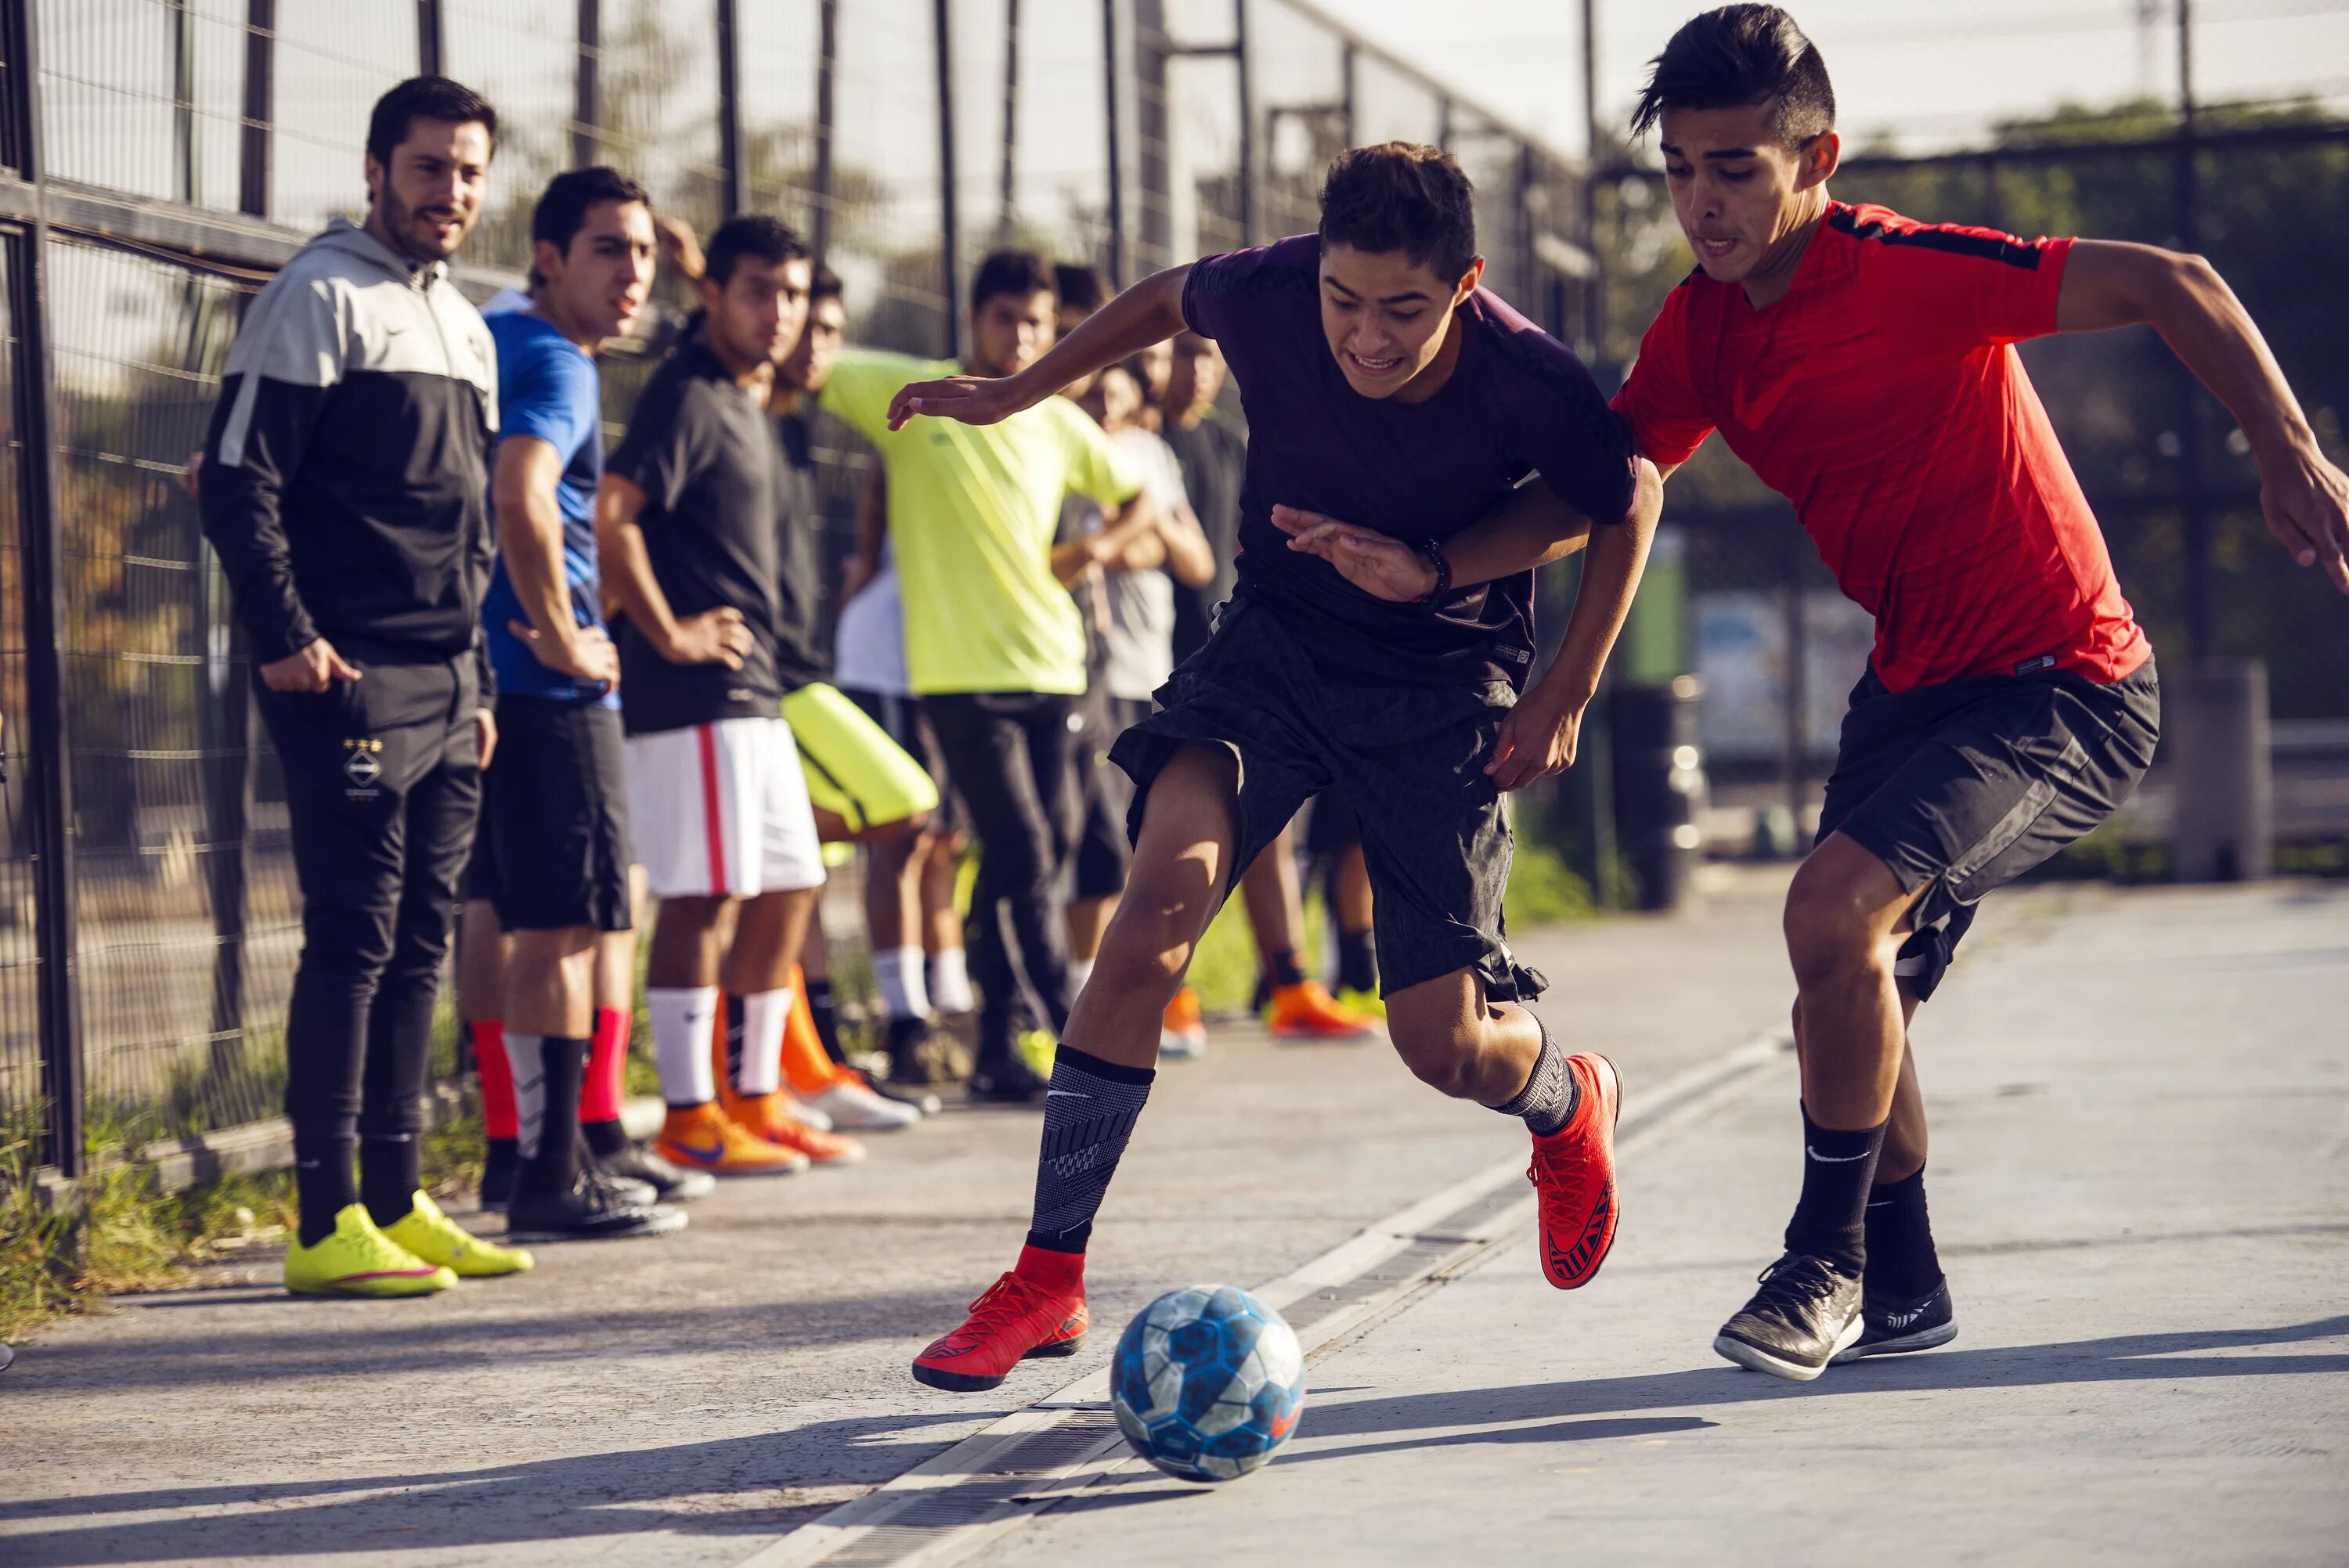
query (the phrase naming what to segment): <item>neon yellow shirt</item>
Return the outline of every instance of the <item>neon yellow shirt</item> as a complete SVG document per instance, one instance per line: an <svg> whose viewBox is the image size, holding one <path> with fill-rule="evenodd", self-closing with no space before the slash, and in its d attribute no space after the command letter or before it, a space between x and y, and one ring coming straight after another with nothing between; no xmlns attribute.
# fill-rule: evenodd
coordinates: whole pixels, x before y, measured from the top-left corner
<svg viewBox="0 0 2349 1568"><path fill-rule="evenodd" d="M1050 557L1063 500L1071 492L1119 504L1140 493L1140 476L1130 460L1073 402L1056 397L999 424L977 428L940 418L916 418L895 434L887 430L887 405L906 383L957 374L957 365L876 351L846 350L836 359L820 404L873 442L885 464L889 530L903 596L906 669L914 693L1030 692L1077 695L1086 687L1085 634L1080 608L1050 571Z"/></svg>

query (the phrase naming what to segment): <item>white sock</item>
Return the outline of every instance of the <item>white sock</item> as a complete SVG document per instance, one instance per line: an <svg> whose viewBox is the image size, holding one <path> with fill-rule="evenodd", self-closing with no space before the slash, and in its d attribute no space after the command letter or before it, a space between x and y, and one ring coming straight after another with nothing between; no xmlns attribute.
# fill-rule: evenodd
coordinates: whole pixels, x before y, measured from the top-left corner
<svg viewBox="0 0 2349 1568"><path fill-rule="evenodd" d="M1068 968L1070 994L1071 1000L1082 991L1094 967L1094 961L1091 959L1071 959Z"/></svg>
<svg viewBox="0 0 2349 1568"><path fill-rule="evenodd" d="M926 1017L930 1006L923 951L918 945L876 950L872 955L872 966L889 1018Z"/></svg>
<svg viewBox="0 0 2349 1568"><path fill-rule="evenodd" d="M748 995L742 997L744 1035L735 1088L738 1094L748 1096L772 1093L782 1088L781 1051L786 1020L796 995L791 987Z"/></svg>
<svg viewBox="0 0 2349 1568"><path fill-rule="evenodd" d="M976 1010L977 1003L968 974L965 948L957 946L942 950L931 961L929 993L932 1003L939 1012L949 1015L966 1014Z"/></svg>
<svg viewBox="0 0 2349 1568"><path fill-rule="evenodd" d="M535 1157L542 1136L546 1110L543 1036L507 1033L503 1037L503 1044L511 1066L517 1115L517 1150L525 1162Z"/></svg>
<svg viewBox="0 0 2349 1568"><path fill-rule="evenodd" d="M680 988L647 988L646 998L665 1100L674 1108L707 1104L718 1098L711 1056L719 993L715 986Z"/></svg>

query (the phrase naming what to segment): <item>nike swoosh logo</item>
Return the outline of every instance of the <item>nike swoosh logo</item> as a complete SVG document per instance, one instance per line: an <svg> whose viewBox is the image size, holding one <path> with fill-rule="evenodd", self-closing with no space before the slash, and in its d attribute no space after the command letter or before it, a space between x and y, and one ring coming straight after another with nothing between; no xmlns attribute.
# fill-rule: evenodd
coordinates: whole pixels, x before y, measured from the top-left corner
<svg viewBox="0 0 2349 1568"><path fill-rule="evenodd" d="M1056 1089L1047 1089L1047 1099L1056 1096L1070 1098L1090 1099L1094 1097L1080 1092Z"/></svg>
<svg viewBox="0 0 2349 1568"><path fill-rule="evenodd" d="M1865 1152L1850 1156L1839 1157L1824 1156L1806 1147L1806 1156L1814 1161L1827 1163L1853 1162L1869 1158L1868 1154Z"/></svg>
<svg viewBox="0 0 2349 1568"><path fill-rule="evenodd" d="M681 1154L694 1160L715 1161L722 1157L725 1148L723 1140L719 1140L704 1148L678 1142L670 1145Z"/></svg>

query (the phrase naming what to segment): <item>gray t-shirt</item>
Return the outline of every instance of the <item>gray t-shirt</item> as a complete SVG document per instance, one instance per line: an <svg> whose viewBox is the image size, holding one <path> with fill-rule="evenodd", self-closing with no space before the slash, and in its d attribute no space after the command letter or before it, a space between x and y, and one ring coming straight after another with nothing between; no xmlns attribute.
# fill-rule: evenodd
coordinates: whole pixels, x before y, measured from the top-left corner
<svg viewBox="0 0 2349 1568"><path fill-rule="evenodd" d="M1104 633L1107 657L1102 680L1111 696L1144 702L1171 675L1174 665L1175 590L1172 578L1161 568L1107 573L1104 582L1107 613ZM1111 437L1131 456L1143 477L1144 497L1168 512L1188 505L1178 463L1172 449L1156 433L1132 428Z"/></svg>

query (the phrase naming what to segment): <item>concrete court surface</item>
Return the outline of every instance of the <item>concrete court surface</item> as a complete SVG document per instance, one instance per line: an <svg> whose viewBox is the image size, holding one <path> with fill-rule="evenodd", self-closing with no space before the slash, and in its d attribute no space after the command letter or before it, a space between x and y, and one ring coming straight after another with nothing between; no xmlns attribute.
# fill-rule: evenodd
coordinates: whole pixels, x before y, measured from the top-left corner
<svg viewBox="0 0 2349 1568"><path fill-rule="evenodd" d="M1201 1490L1134 1468L999 1545L980 1561L1032 1567L1235 1561L1342 1563L2340 1563L2349 1553L2349 887L2025 893L1922 1017L1914 1037L1936 1130L1928 1185L1962 1332L1945 1350L1837 1367L1806 1387L1743 1372L1713 1356L1711 1336L1771 1256L1799 1174L1791 1058L1709 1122L1643 1149L1625 1171L1625 1217L1609 1268L1577 1297L1559 1298L1516 1248L1321 1361L1297 1439L1269 1469L1226 1489Z"/></svg>
<svg viewBox="0 0 2349 1568"><path fill-rule="evenodd" d="M1938 1123L1933 1199L1966 1333L1949 1351L1840 1370L1804 1389L1734 1371L1705 1346L1770 1254L1794 1185L1792 1067L1769 1068L1713 1119L1648 1145L1627 1169L1623 1243L1599 1282L1569 1298L1539 1284L1525 1241L1323 1360L1299 1439L1270 1470L1213 1493L1130 1473L990 1548L989 1563L1552 1561L1780 1561L1835 1544L1879 1544L1910 1561L2349 1561L2349 888L2278 886L2200 892L2043 889L1996 900L1918 1038ZM36 1341L0 1386L0 1563L730 1563L1102 1363L1112 1335L974 1400L911 1385L903 1361L1007 1261L1026 1210L1033 1115L968 1112L885 1142L864 1170L727 1188L670 1242L542 1251L537 1273L416 1304L295 1303L262 1283L147 1297ZM1431 1190L1508 1155L1521 1134L1413 1086L1382 1048L1284 1047L1224 1030L1205 1062L1170 1066L1112 1197L1092 1274L1103 1329L1175 1282L1269 1279ZM1769 877L1739 877L1698 916L1538 934L1520 944L1557 985L1543 1008L1553 1028L1617 1057L1632 1094L1783 1019L1787 990Z"/></svg>

